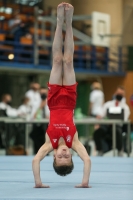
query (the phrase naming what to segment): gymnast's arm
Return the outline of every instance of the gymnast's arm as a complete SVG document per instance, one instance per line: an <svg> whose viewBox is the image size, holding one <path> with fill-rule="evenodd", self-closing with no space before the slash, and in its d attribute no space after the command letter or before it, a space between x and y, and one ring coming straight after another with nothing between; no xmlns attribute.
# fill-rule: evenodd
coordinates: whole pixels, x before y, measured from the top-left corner
<svg viewBox="0 0 133 200"><path fill-rule="evenodd" d="M78 137L78 133L76 133L73 140L72 149L77 152L81 159L83 160L84 164L83 176L82 183L74 187L81 188L87 188L91 187L89 185L89 179L91 167L91 161L89 156L85 148L81 142L79 141Z"/></svg>
<svg viewBox="0 0 133 200"><path fill-rule="evenodd" d="M32 162L32 167L34 176L35 184L35 188L47 188L50 186L42 184L42 183L40 175L40 161L53 149L49 138L47 134L46 135L46 141L44 145L40 148L38 152L34 158Z"/></svg>

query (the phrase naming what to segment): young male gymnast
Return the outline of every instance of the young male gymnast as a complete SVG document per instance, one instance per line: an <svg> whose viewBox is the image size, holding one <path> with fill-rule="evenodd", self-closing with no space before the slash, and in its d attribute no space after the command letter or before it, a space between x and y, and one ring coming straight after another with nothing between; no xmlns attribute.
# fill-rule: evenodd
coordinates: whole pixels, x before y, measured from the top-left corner
<svg viewBox="0 0 133 200"><path fill-rule="evenodd" d="M83 178L81 184L74 187L81 188L89 188L89 178L91 166L91 162L86 150L82 144L79 140L75 125L73 121L73 113L76 103L76 88L77 84L75 79L75 75L73 67L73 56L74 48L72 26L73 6L70 4L62 2L64 3L59 4L57 8L57 25L54 38L52 50L53 50L53 64L48 85L49 92L48 93L48 104L50 111L50 120L48 128L46 132L46 141L44 145L40 148L38 152L34 158L32 163L33 171L35 182L35 188L48 188L49 186L42 183L40 175L40 161L50 152L54 149L54 161L53 166L55 170L58 175L64 176L72 172L73 168L73 164L71 152L69 148L72 148L80 157L84 161ZM62 50L62 42L63 44L62 35L62 27L65 20L66 26L66 32L64 44L64 56Z"/></svg>

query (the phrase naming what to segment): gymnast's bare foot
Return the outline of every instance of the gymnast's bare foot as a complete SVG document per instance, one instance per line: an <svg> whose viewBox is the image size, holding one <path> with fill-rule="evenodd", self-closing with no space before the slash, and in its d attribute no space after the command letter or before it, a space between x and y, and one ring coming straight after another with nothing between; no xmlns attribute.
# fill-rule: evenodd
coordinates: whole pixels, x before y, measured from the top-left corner
<svg viewBox="0 0 133 200"><path fill-rule="evenodd" d="M58 25L61 25L62 26L64 22L64 12L65 4L63 1L62 3L58 5L57 10L57 21Z"/></svg>
<svg viewBox="0 0 133 200"><path fill-rule="evenodd" d="M74 8L71 4L65 3L65 19L66 25L68 25L72 23L72 20Z"/></svg>

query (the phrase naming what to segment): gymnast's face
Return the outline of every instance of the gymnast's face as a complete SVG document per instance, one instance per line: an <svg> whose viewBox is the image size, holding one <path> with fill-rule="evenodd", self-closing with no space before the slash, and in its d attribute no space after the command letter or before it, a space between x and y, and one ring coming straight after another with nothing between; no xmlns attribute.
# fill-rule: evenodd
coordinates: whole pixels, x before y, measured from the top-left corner
<svg viewBox="0 0 133 200"><path fill-rule="evenodd" d="M72 155L69 148L65 145L61 145L63 146L59 146L58 149L57 148L54 152L54 158L56 161L56 165L60 166L63 165L69 165L71 163Z"/></svg>

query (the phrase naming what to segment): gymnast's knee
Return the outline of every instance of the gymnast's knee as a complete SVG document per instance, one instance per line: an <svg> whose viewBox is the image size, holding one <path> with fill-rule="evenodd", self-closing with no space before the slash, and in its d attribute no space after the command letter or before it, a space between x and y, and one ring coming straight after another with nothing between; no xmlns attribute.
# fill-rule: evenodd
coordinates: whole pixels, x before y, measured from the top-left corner
<svg viewBox="0 0 133 200"><path fill-rule="evenodd" d="M53 59L53 63L57 65L62 65L63 59L62 55L57 55L55 56L54 54Z"/></svg>
<svg viewBox="0 0 133 200"><path fill-rule="evenodd" d="M63 63L67 66L69 67L73 65L73 56L68 56L63 58Z"/></svg>

